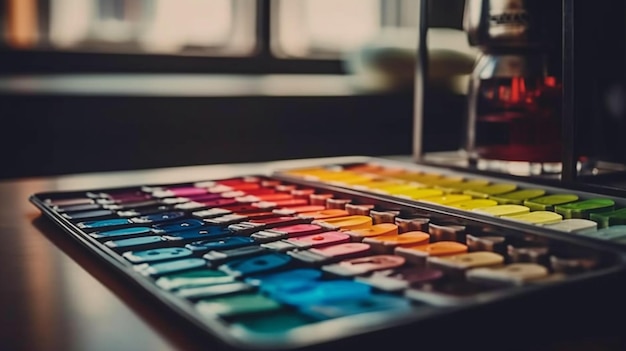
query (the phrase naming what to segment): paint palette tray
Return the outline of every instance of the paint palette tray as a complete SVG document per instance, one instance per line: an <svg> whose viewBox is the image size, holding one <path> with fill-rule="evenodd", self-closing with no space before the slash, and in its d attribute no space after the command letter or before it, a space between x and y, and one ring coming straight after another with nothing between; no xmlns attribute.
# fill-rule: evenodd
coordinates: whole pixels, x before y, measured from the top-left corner
<svg viewBox="0 0 626 351"><path fill-rule="evenodd" d="M528 217L504 219L499 211L475 211L440 203L447 199L501 202L494 198L522 200L501 192L486 195L486 185L471 187L472 194L453 187L459 179L385 165L370 162L279 171L270 175L250 175L185 183L144 185L131 187L34 194L30 200L66 234L82 243L95 259L100 258L162 308L175 312L187 320L190 328L205 333L209 349L251 350L332 349L419 342L423 346L442 346L485 331L507 337L508 330L540 313L544 316L525 326L527 333L546 331L545 323L580 301L580 293L591 299L606 282L620 278L625 270L625 255L600 240L586 240L586 233L570 235L546 226L555 225L546 214L546 223L528 224ZM556 207L555 213L590 214L584 207ZM428 339L448 330L461 338ZM435 190L427 203L413 196ZM462 179L458 183L473 184L479 181ZM535 202L547 206L537 195Z"/></svg>
<svg viewBox="0 0 626 351"><path fill-rule="evenodd" d="M551 185L543 185L522 181L518 178L489 177L483 174L465 173L455 169L449 169L370 158L362 162L277 171L277 175L290 179L328 184L341 189L349 189L405 203L449 211L474 217L493 218L525 227L531 225L541 227L542 231L567 236L577 236L626 249L626 191L611 189L614 194L605 194Z"/></svg>

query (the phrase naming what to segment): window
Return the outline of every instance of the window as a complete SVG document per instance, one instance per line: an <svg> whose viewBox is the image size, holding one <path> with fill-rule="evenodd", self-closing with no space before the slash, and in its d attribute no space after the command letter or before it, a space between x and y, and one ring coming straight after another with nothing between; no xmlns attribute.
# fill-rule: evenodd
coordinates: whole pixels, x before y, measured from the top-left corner
<svg viewBox="0 0 626 351"><path fill-rule="evenodd" d="M312 72L337 71L343 55L375 37L382 30L390 27L417 30L416 20L418 0L4 0L3 31L4 52L10 52L23 59L25 53L53 55L64 59L51 59L56 67L97 69L102 64L123 70L144 69L183 71L210 71L211 64L219 71L278 71L295 72L308 70ZM99 62L96 56L84 56L93 53L109 55L126 55L115 64ZM72 64L73 54L80 54L80 64ZM15 58L13 62L17 67L28 63ZM238 59L228 64L220 62L220 58ZM161 61L152 65L146 55ZM52 68L52 64L40 63L44 67ZM115 58L107 56L108 61Z"/></svg>
<svg viewBox="0 0 626 351"><path fill-rule="evenodd" d="M274 33L272 47L274 54L284 57L311 57L334 58L338 57L357 48L370 40L386 28L402 27L417 31L417 0L278 0L273 3L277 19L274 23Z"/></svg>
<svg viewBox="0 0 626 351"><path fill-rule="evenodd" d="M9 45L19 48L64 50L69 51L162 54L197 54L209 56L229 55L236 56L252 54L255 43L255 0L49 0L44 7L43 1L27 0L8 0L8 12L7 41Z"/></svg>
<svg viewBox="0 0 626 351"><path fill-rule="evenodd" d="M283 0L276 4L275 42L273 46L274 52L287 57L304 57L311 56L332 57L343 51L354 49L371 37L380 29L380 5L378 0L344 0L340 1L328 0Z"/></svg>

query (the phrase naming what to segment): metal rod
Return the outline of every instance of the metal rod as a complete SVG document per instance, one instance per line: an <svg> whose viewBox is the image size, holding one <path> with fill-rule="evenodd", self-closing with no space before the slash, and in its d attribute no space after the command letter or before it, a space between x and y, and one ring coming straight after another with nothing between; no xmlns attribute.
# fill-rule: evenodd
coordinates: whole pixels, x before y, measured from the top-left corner
<svg viewBox="0 0 626 351"><path fill-rule="evenodd" d="M428 48L427 43L428 21L428 0L419 0L418 28L419 32L418 38L414 93L413 144L413 160L420 161L423 156L423 122L426 109L426 100L428 76Z"/></svg>
<svg viewBox="0 0 626 351"><path fill-rule="evenodd" d="M574 22L575 10L574 6L575 1L571 0L562 0L562 37L563 41L562 54L562 71L563 75L561 132L562 140L562 164L561 179L565 182L575 182L577 175L577 153L575 145L576 127L577 129L579 115L574 105L575 101L575 61L574 57L575 49L575 37Z"/></svg>

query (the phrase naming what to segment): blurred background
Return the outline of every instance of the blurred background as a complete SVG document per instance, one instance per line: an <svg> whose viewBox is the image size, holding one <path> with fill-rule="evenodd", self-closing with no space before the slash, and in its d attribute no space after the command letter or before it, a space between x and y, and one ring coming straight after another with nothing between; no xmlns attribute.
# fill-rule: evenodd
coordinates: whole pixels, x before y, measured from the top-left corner
<svg viewBox="0 0 626 351"><path fill-rule="evenodd" d="M0 0L0 145L4 151L0 178L4 178L176 166L349 155L409 155L412 149L413 91L419 9L417 0ZM462 31L463 0L432 0L428 16L431 28L429 40L433 94L427 98L437 100L424 123L424 144L427 151L455 149L462 134L467 82L476 54Z"/></svg>

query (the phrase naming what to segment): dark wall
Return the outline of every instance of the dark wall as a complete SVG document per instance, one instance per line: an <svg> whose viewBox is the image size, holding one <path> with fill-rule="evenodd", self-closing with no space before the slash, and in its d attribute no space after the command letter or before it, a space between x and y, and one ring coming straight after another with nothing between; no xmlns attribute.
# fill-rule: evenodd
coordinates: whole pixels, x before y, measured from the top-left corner
<svg viewBox="0 0 626 351"><path fill-rule="evenodd" d="M0 114L3 125L0 130L0 146L4 154L0 172L0 178L148 168L187 165L263 161L285 159L347 155L367 155L410 154L412 139L412 93L383 95L315 96L280 97L276 96L186 97L89 96L0 95Z"/></svg>

